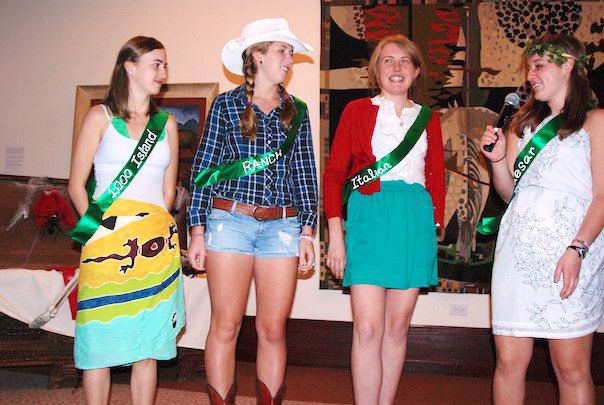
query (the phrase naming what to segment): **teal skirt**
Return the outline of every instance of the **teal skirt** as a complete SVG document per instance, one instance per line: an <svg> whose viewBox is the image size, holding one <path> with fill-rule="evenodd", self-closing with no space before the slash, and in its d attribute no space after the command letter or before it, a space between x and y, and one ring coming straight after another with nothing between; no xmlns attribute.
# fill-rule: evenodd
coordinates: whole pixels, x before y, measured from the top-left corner
<svg viewBox="0 0 604 405"><path fill-rule="evenodd" d="M419 184L409 184L403 181L382 181L381 191L370 195L364 195L355 190L348 201L348 217L346 221L346 237L347 259L343 285L346 287L357 284L366 284L380 286L385 288L404 289L433 286L437 284L437 245L432 200L425 188Z"/></svg>

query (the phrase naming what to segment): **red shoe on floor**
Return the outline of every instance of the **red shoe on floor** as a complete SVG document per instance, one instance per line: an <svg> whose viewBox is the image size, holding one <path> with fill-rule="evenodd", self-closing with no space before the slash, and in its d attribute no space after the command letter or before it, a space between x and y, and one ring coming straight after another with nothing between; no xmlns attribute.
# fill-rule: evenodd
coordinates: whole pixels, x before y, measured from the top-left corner
<svg viewBox="0 0 604 405"><path fill-rule="evenodd" d="M222 398L216 389L214 389L211 385L207 384L207 391L211 405L234 405L237 388L236 383L234 382L228 392L225 399Z"/></svg>
<svg viewBox="0 0 604 405"><path fill-rule="evenodd" d="M286 385L285 380L282 384L277 392L274 397L271 395L270 391L266 385L260 380L256 379L257 403L259 405L281 405L284 398L286 389Z"/></svg>

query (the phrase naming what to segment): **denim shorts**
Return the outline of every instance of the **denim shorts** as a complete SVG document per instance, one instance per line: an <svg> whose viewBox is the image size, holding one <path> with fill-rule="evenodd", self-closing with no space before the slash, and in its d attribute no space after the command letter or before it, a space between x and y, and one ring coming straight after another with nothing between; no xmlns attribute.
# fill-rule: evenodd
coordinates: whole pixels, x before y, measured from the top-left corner
<svg viewBox="0 0 604 405"><path fill-rule="evenodd" d="M212 208L207 220L205 241L207 250L249 255L260 258L276 258L299 257L299 246L301 227L297 217L292 217L274 220L258 220L252 217L228 211Z"/></svg>

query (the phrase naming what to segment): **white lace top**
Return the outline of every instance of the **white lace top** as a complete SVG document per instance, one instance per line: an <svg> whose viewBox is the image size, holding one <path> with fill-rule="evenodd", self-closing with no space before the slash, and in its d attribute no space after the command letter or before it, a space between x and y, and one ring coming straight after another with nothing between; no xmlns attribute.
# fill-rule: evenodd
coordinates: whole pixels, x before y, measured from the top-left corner
<svg viewBox="0 0 604 405"><path fill-rule="evenodd" d="M381 95L379 95L371 99L373 105L379 106L376 122L371 142L374 155L378 161L379 160L398 146L417 117L421 109L420 105L413 103L413 107L403 108L400 118L397 116L395 111L394 102ZM402 161L379 179L385 181L403 180L408 183L418 183L425 186L425 163L424 159L427 152L427 133L424 131L416 144Z"/></svg>

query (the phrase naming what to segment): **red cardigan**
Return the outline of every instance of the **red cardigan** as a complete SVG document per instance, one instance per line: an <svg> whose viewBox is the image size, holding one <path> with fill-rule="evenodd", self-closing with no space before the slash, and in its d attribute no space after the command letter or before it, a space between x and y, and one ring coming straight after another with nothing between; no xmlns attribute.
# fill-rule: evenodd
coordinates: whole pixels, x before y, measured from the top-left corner
<svg viewBox="0 0 604 405"><path fill-rule="evenodd" d="M341 116L323 177L324 207L327 219L334 217L342 217L342 192L345 182L362 168L376 161L372 148L371 143L379 106L373 105L370 98L362 98L350 102L344 110ZM438 226L442 226L444 217L445 195L445 174L444 157L440 119L438 113L434 113L426 129L427 133L428 146L425 161L426 188L432 197L435 222ZM372 194L380 191L380 179L359 187L359 192L363 194Z"/></svg>

